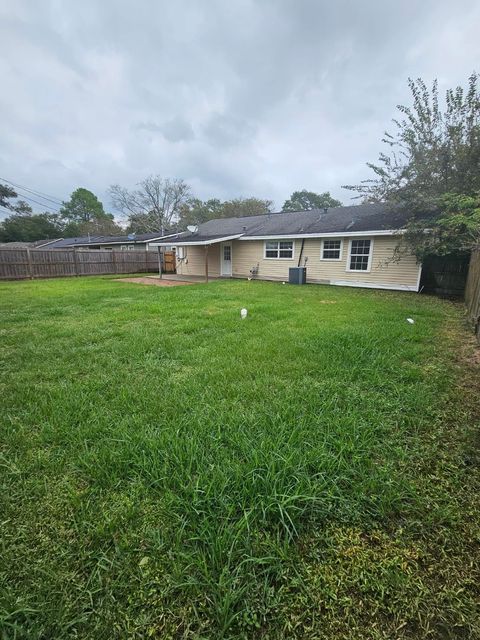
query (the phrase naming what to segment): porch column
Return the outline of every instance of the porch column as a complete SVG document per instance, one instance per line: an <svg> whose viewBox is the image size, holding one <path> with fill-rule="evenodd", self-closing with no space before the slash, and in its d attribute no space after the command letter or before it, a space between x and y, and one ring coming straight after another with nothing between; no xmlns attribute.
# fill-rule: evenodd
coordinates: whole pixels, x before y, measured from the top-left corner
<svg viewBox="0 0 480 640"><path fill-rule="evenodd" d="M162 260L161 247L157 247L158 252L158 256L159 274L159 278L162 279Z"/></svg>
<svg viewBox="0 0 480 640"><path fill-rule="evenodd" d="M209 245L205 245L205 282L208 283L208 251Z"/></svg>

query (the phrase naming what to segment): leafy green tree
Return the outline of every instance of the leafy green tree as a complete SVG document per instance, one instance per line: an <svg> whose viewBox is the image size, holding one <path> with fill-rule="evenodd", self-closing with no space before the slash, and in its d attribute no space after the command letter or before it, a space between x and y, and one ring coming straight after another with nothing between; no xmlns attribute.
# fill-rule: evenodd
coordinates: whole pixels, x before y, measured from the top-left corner
<svg viewBox="0 0 480 640"><path fill-rule="evenodd" d="M380 154L377 164L367 163L375 176L358 184L345 187L356 192L367 202L395 203L412 213L398 250L412 250L420 259L429 254L443 255L466 250L478 245L478 195L480 191L480 98L478 73L474 73L469 77L467 89L460 86L446 91L443 104L435 80L430 91L423 79L409 80L412 99L412 106L398 106L401 117L393 121L396 128L394 134L386 133L383 139L387 149Z"/></svg>
<svg viewBox="0 0 480 640"><path fill-rule="evenodd" d="M17 198L17 194L14 189L4 184L0 184L0 206L8 209L12 209L12 203L9 201L14 198Z"/></svg>
<svg viewBox="0 0 480 640"><path fill-rule="evenodd" d="M126 232L116 223L112 214L105 214L105 217L99 218L94 218L88 222L80 223L70 222L62 226L62 237L69 237L93 235L103 236L118 235L122 235Z"/></svg>
<svg viewBox="0 0 480 640"><path fill-rule="evenodd" d="M70 199L64 203L59 212L63 220L67 223L73 223L79 225L92 222L96 220L106 219L110 215L105 213L103 205L92 192L84 188L77 188L71 195Z"/></svg>
<svg viewBox="0 0 480 640"><path fill-rule="evenodd" d="M412 219L407 227L400 250L404 248L413 248L420 261L430 255L444 255L464 252L476 247L480 247L480 193L472 196L450 193L439 196L437 214L433 217L420 218Z"/></svg>
<svg viewBox="0 0 480 640"><path fill-rule="evenodd" d="M203 201L197 198L192 198L183 206L180 212L178 225L180 229L184 229L189 225L201 224L211 219L222 217L222 204L220 200L216 199L210 199L206 201Z"/></svg>
<svg viewBox="0 0 480 640"><path fill-rule="evenodd" d="M58 223L58 217L54 214L42 213L44 214L25 214L15 212L4 220L0 225L0 242L31 242L44 239L51 239L61 237L62 233Z"/></svg>
<svg viewBox="0 0 480 640"><path fill-rule="evenodd" d="M342 203L338 200L334 199L328 191L321 194L305 190L293 192L289 199L285 201L281 211L306 211L314 209L319 209L342 206Z"/></svg>
<svg viewBox="0 0 480 640"><path fill-rule="evenodd" d="M393 134L385 133L383 140L387 149L379 155L378 163L366 163L375 176L357 185L348 185L344 187L358 193L366 202L393 202L405 205L414 215L440 212L439 198L447 193L473 195L480 191L480 98L477 73L470 76L466 90L460 86L446 91L444 105L442 109L437 80L430 91L422 79L408 80L412 96L412 106L397 106L402 118L394 119L395 130Z"/></svg>
<svg viewBox="0 0 480 640"><path fill-rule="evenodd" d="M133 213L128 216L128 222L126 230L127 233L134 233L139 234L150 233L158 231L159 235L162 233L156 229L157 225L157 219L154 213Z"/></svg>
<svg viewBox="0 0 480 640"><path fill-rule="evenodd" d="M78 188L71 195L69 201L65 202L60 210L60 214L63 225L63 236L68 237L90 235L116 235L124 232L115 222L113 215L105 212L102 202L90 191L84 188Z"/></svg>
<svg viewBox="0 0 480 640"><path fill-rule="evenodd" d="M258 215L263 215L272 211L273 205L272 201L252 197L250 198L237 198L222 202L217 199L211 199L204 201L197 199L190 199L181 209L178 225L180 229L184 229L191 224L200 224L209 220L218 218L239 217L248 217Z"/></svg>
<svg viewBox="0 0 480 640"><path fill-rule="evenodd" d="M7 210L14 211L20 213L31 213L32 211L31 207L23 200L17 200L13 202L11 200L19 198L17 192L11 187L5 184L0 184L0 206Z"/></svg>
<svg viewBox="0 0 480 640"><path fill-rule="evenodd" d="M273 201L266 199L261 199L253 197L248 198L237 198L223 202L221 210L221 217L225 218L234 217L248 217L270 213L273 211Z"/></svg>

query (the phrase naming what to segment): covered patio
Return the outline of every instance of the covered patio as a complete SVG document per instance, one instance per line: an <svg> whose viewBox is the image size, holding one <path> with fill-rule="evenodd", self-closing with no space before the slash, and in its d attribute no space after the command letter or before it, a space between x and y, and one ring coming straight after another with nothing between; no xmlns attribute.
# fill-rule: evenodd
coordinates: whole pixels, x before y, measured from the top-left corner
<svg viewBox="0 0 480 640"><path fill-rule="evenodd" d="M232 241L240 238L242 234L215 236L202 236L196 235L194 240L189 240L189 235L179 234L178 238L169 238L168 245L176 247L176 255L177 273L174 278L185 278L189 281L201 281L208 282L210 278L227 277L232 277ZM196 275L188 273L189 259L195 264ZM157 248L160 256L161 247L165 246L167 242L161 242L150 245ZM204 276L199 276L200 268L200 260L203 264ZM195 248L195 255L189 255L188 251L189 247ZM159 278L165 278L159 268ZM172 275L168 273L167 278L172 280Z"/></svg>

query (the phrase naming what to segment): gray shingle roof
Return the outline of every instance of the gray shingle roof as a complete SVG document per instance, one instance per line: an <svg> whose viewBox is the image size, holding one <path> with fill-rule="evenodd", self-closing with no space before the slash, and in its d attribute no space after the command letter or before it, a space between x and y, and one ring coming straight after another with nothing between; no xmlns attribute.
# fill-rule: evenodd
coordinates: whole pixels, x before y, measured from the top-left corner
<svg viewBox="0 0 480 640"><path fill-rule="evenodd" d="M84 246L117 243L147 242L153 239L160 239L169 233L162 234L158 232L154 233L136 234L134 241L126 235L114 236L87 236L81 237L63 238L49 244L49 248L64 248L78 246Z"/></svg>
<svg viewBox="0 0 480 640"><path fill-rule="evenodd" d="M240 234L244 236L270 236L333 233L341 234L347 232L396 230L404 227L409 217L408 213L396 206L384 204L364 204L351 206L329 208L326 212L322 209L297 212L283 212L257 216L219 219L211 220L198 226L198 230L194 233L186 232L167 240L174 245L175 240L185 242L199 242Z"/></svg>

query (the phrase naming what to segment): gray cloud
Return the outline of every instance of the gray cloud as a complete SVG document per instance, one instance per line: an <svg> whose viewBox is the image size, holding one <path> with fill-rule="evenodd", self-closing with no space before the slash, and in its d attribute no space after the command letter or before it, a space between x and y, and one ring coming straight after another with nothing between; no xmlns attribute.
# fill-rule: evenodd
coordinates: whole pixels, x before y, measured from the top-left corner
<svg viewBox="0 0 480 640"><path fill-rule="evenodd" d="M352 196L340 186L370 176L364 162L376 159L384 129L389 128L397 104L408 101L407 76L421 76L429 82L437 76L442 89L464 82L479 60L480 47L476 31L480 18L480 6L476 0L407 2L368 0L362 3L340 0L332 4L315 0L212 0L202 3L184 0L173 3L148 1L86 0L81 3L19 1L0 4L0 56L2 141L0 147L0 176L65 199L76 186L89 187L109 204L106 192L111 182L131 186L153 172L187 179L199 197L230 197L255 195L274 199L278 208L294 189L328 190L345 202Z"/></svg>
<svg viewBox="0 0 480 640"><path fill-rule="evenodd" d="M192 140L195 136L193 129L191 124L179 116L175 116L167 122L161 125L154 122L143 122L138 124L135 128L153 133L161 133L167 141L174 143Z"/></svg>
<svg viewBox="0 0 480 640"><path fill-rule="evenodd" d="M213 113L203 128L203 132L208 142L214 147L231 147L245 143L255 135L255 127L249 122L238 117L217 113Z"/></svg>

